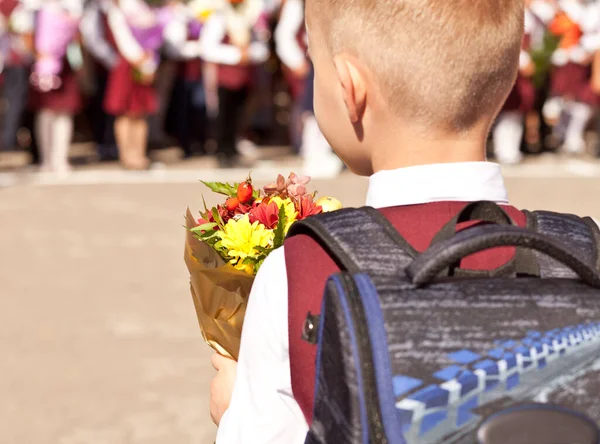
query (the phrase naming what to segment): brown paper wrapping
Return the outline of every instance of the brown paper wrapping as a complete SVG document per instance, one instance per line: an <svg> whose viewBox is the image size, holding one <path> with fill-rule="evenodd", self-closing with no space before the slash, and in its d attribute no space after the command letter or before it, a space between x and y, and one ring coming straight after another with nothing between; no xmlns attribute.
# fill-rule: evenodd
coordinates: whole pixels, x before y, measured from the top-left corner
<svg viewBox="0 0 600 444"><path fill-rule="evenodd" d="M203 337L207 344L223 356L238 359L242 329L247 303L254 277L238 270L227 264L211 246L197 239L189 230L197 226L196 222L188 208L186 216L186 225L188 229L186 237L184 258L190 275L190 288L199 324Z"/></svg>

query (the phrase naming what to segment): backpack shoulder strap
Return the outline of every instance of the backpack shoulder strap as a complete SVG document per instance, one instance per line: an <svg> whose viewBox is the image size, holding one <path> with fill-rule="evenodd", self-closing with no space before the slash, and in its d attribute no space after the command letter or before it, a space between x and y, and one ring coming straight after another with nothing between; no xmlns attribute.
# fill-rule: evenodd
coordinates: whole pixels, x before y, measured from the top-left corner
<svg viewBox="0 0 600 444"><path fill-rule="evenodd" d="M527 227L537 232L554 238L563 242L580 253L582 258L600 270L600 229L595 221L588 217L583 218L570 214L564 214L547 211L539 211L531 212L525 211L527 218ZM573 278L574 274L571 270L554 260L540 253L536 253L536 258L540 267L540 277Z"/></svg>
<svg viewBox="0 0 600 444"><path fill-rule="evenodd" d="M377 275L386 275L404 270L417 255L416 250L403 238L386 218L378 211L371 207L351 208L313 216L293 224L287 236L307 235L317 241L320 245L334 260L342 270L354 273L365 272Z"/></svg>

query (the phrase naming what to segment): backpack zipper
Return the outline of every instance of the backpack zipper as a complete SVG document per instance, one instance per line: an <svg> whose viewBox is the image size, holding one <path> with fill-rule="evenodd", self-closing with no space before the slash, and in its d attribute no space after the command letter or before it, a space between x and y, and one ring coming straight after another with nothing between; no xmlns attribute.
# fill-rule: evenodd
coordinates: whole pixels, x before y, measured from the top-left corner
<svg viewBox="0 0 600 444"><path fill-rule="evenodd" d="M367 326L367 321L356 284L351 276L347 274L342 274L342 282L348 296L348 302L351 308L351 313L358 336L359 361L360 359L363 381L364 393L367 404L367 413L369 432L369 440L370 444L388 444L383 425L379 399L376 388L377 386L372 358L372 352L369 332Z"/></svg>

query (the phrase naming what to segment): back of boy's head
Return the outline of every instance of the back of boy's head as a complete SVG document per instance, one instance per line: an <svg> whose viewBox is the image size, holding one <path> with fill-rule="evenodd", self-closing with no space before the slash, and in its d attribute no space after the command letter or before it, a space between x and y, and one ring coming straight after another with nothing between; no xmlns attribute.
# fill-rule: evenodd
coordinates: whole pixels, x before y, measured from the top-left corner
<svg viewBox="0 0 600 444"><path fill-rule="evenodd" d="M307 0L309 19L333 54L349 53L369 67L390 110L424 127L450 131L467 131L485 117L493 119L512 87L516 76L523 32L524 0Z"/></svg>

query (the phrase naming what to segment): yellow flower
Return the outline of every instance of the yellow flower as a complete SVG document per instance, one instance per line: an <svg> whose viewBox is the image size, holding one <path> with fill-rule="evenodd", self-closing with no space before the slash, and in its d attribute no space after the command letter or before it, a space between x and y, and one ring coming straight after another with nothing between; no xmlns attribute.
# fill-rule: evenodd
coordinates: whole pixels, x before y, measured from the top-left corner
<svg viewBox="0 0 600 444"><path fill-rule="evenodd" d="M222 246L227 249L228 255L231 259L229 263L240 270L248 272L251 268L242 262L248 257L255 258L261 254L254 249L258 246L266 248L272 245L273 239L273 231L267 229L258 222L250 223L248 214L236 220L231 218L223 229L217 233L221 240Z"/></svg>
<svg viewBox="0 0 600 444"><path fill-rule="evenodd" d="M253 264L244 264L240 262L234 266L237 269L251 275L254 275L255 268Z"/></svg>
<svg viewBox="0 0 600 444"><path fill-rule="evenodd" d="M282 199L278 196L274 196L271 200L271 202L275 202L279 209L281 209L282 205L285 209L286 219L286 225L284 229L284 234L287 234L288 231L293 222L297 220L298 213L295 206L294 202L290 198Z"/></svg>

